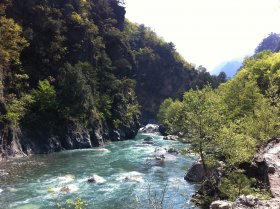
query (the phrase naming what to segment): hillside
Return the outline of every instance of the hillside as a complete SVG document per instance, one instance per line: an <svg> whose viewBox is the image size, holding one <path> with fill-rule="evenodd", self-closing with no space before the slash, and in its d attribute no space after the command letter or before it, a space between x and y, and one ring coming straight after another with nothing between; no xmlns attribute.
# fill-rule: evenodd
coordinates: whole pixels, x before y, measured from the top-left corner
<svg viewBox="0 0 280 209"><path fill-rule="evenodd" d="M184 91L191 88L202 87L208 82L217 87L224 77L211 76L205 71L197 70L181 58L172 43L166 43L147 27L125 21L125 9L122 3L117 0L99 0L81 1L71 0L55 1L51 0L39 1L4 0L0 2L1 25L0 48L0 116L1 150L2 155L23 155L31 153L47 153L67 149L85 148L102 145L109 140L121 140L134 138L138 130L140 121L145 122L155 119L161 102L168 97L176 98L181 96Z"/></svg>
<svg viewBox="0 0 280 209"><path fill-rule="evenodd" d="M262 40L260 44L259 44L255 50L255 53L258 53L265 50L269 50L273 52L279 52L280 50L280 34L272 33L270 33L267 37Z"/></svg>

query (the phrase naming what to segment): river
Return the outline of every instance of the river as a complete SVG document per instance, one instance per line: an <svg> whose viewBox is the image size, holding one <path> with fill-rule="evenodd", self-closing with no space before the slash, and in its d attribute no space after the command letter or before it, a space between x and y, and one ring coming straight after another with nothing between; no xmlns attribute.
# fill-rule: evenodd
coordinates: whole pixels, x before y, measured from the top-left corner
<svg viewBox="0 0 280 209"><path fill-rule="evenodd" d="M115 142L107 144L103 149L95 148L91 149L66 151L45 155L36 155L19 159L12 159L0 165L0 209L46 209L57 208L57 204L62 204L68 199L73 199L80 197L87 202L88 208L101 209L138 209L151 208L151 202L159 202L163 198L163 208L195 208L190 201L191 195L195 192L196 186L186 182L183 178L185 173L194 161L193 157L188 157L181 155L169 155L165 160L155 160L155 150L157 147L182 149L187 146L179 142L162 140L162 136L151 135L154 139L154 144L150 145L142 144L147 135L145 134L138 134L134 140ZM100 184L88 183L86 179L94 174L98 175L104 178L106 182ZM71 192L60 192L59 189L66 186L70 188Z"/></svg>

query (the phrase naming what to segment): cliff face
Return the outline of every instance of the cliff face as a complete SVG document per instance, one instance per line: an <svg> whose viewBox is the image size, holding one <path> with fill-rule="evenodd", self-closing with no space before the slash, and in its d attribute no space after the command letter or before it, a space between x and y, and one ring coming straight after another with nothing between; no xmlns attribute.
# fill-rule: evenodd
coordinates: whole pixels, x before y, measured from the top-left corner
<svg viewBox="0 0 280 209"><path fill-rule="evenodd" d="M12 2L4 1L0 3L1 17L7 25L11 23L19 31L13 42L18 49L19 60L9 59L5 65L1 62L0 68L5 70L1 75L3 82L1 86L1 107L0 128L1 138L0 142L2 155L22 155L34 153L46 153L68 149L86 148L103 145L106 140L121 140L134 138L139 128L138 121L139 117L138 102L134 91L135 85L133 78L135 66L135 61L128 44L124 38L122 31L124 27L125 9L115 0L105 0L77 1L73 0L53 1L24 1L16 0ZM1 37L0 57L8 52ZM21 50L19 38L24 39L28 44ZM10 31L6 31L8 38ZM2 53L2 49L7 50Z"/></svg>

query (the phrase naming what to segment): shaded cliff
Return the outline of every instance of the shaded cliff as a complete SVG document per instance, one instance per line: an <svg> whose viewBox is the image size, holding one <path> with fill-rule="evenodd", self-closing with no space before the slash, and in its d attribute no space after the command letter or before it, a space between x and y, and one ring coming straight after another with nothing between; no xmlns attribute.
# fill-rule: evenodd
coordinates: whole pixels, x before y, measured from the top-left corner
<svg viewBox="0 0 280 209"><path fill-rule="evenodd" d="M138 129L139 109L134 90L135 86L132 70L135 66L135 61L122 32L124 25L125 8L115 0L105 1L101 0L83 1L67 0L61 1L5 1L0 3L2 21L9 28L11 24L18 30L17 36L10 42L16 47L12 52L3 44L11 35L8 29L3 31L7 36L2 35L0 57L7 58L7 63L1 62L0 69L4 69L1 75L2 86L1 107L1 143L2 153L10 155L36 153L46 153L66 149L85 148L102 145L106 140L120 140L132 138L136 135ZM20 58L16 60L12 58L13 53L18 53ZM21 43L27 43L23 46L19 47ZM116 64L124 61L124 65Z"/></svg>

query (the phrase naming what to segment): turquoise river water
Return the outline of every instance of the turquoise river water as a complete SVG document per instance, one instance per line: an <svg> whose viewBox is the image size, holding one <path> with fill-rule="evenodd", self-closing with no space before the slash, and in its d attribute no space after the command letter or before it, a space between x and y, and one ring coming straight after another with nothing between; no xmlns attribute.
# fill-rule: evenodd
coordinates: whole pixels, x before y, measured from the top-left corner
<svg viewBox="0 0 280 209"><path fill-rule="evenodd" d="M68 199L73 199L80 197L87 202L89 209L137 209L156 208L153 206L162 201L162 208L195 208L190 201L190 197L194 193L196 186L185 181L183 178L186 171L194 161L194 158L181 155L170 155L163 160L155 160L155 150L157 147L183 149L186 145L179 142L169 141L164 141L161 136L153 135L155 144L151 145L142 144L147 135L143 134L138 134L134 140L109 143L102 149L98 148L79 150L65 151L47 155L36 155L24 158L10 160L0 165L0 209L46 209L57 208L57 204L63 204ZM87 182L88 177L95 174L102 177L106 181L98 184ZM67 192L60 191L64 187L70 188Z"/></svg>

